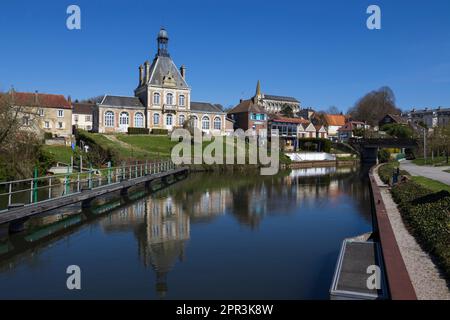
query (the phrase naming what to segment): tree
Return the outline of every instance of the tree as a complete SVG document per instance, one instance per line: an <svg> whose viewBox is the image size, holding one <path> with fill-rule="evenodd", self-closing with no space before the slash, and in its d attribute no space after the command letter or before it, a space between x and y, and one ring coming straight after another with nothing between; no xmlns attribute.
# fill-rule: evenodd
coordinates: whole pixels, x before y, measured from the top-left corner
<svg viewBox="0 0 450 320"><path fill-rule="evenodd" d="M392 90L388 87L383 87L379 89L371 92L367 94L363 97L356 103L354 107L349 110L349 114L353 119L361 121L367 121L367 123L373 126L378 125L379 120L383 118L387 114L400 114L401 110L396 107L395 100L395 96Z"/></svg>
<svg viewBox="0 0 450 320"><path fill-rule="evenodd" d="M413 138L414 134L414 132L409 126L400 124L392 123L391 124L387 124L382 127L381 130L384 131L390 136L398 138Z"/></svg>
<svg viewBox="0 0 450 320"><path fill-rule="evenodd" d="M40 150L42 143L42 138L33 130L34 124L34 119L37 113L37 106L33 106L33 101L21 101L22 106L18 106L15 100L14 91L7 93L0 93L0 178L9 179L15 179L28 178L32 176L34 167L39 165Z"/></svg>
<svg viewBox="0 0 450 320"><path fill-rule="evenodd" d="M326 113L331 114L336 114L334 115L341 114L341 112L337 107L333 105L334 106L330 106L326 111Z"/></svg>

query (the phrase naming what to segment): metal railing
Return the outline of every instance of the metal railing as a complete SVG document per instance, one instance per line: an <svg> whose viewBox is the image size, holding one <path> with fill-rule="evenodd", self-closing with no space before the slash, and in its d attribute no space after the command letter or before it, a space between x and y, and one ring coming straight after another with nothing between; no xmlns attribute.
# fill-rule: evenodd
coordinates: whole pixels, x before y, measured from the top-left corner
<svg viewBox="0 0 450 320"><path fill-rule="evenodd" d="M70 173L70 167L67 167L68 172L65 174L52 175L20 180L4 182L0 182L0 212L12 207L33 204L81 192L85 190L90 190L107 185L119 183L126 180L130 180L171 170L177 167L171 160L166 161L152 162L147 161L139 163L127 164L113 168L108 162L108 167L99 169L91 168L84 172Z"/></svg>

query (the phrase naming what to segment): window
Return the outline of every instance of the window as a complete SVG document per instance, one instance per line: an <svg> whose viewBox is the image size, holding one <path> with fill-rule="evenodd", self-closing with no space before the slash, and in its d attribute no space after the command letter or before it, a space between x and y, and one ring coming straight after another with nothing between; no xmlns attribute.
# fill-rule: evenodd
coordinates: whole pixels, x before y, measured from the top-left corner
<svg viewBox="0 0 450 320"><path fill-rule="evenodd" d="M114 113L111 111L107 111L105 114L105 126L108 127L114 127Z"/></svg>
<svg viewBox="0 0 450 320"><path fill-rule="evenodd" d="M167 126L171 126L173 121L172 122L173 118L171 114L168 114L166 117L166 124Z"/></svg>
<svg viewBox="0 0 450 320"><path fill-rule="evenodd" d="M79 118L79 116L78 115L74 115L74 121L77 122L78 122Z"/></svg>
<svg viewBox="0 0 450 320"><path fill-rule="evenodd" d="M180 115L179 118L179 125L182 126L184 124L185 120L185 116L184 115Z"/></svg>
<svg viewBox="0 0 450 320"><path fill-rule="evenodd" d="M58 122L58 129L63 129L63 122Z"/></svg>
<svg viewBox="0 0 450 320"><path fill-rule="evenodd" d="M185 104L185 97L184 95L180 95L179 98L179 104L180 106L184 106Z"/></svg>
<svg viewBox="0 0 450 320"><path fill-rule="evenodd" d="M28 116L25 116L22 118L22 122L24 126L29 126L30 124L30 120Z"/></svg>
<svg viewBox="0 0 450 320"><path fill-rule="evenodd" d="M141 112L137 112L135 115L134 120L134 126L139 128L143 128L144 126L144 117L142 113Z"/></svg>
<svg viewBox="0 0 450 320"><path fill-rule="evenodd" d="M215 117L214 119L214 123L213 123L215 131L216 130L221 130L221 118L219 117Z"/></svg>
<svg viewBox="0 0 450 320"><path fill-rule="evenodd" d="M173 95L172 93L168 93L166 97L166 104L169 105L173 105Z"/></svg>
<svg viewBox="0 0 450 320"><path fill-rule="evenodd" d="M154 93L153 98L153 104L155 105L159 105L160 103L160 94L158 93Z"/></svg>
<svg viewBox="0 0 450 320"><path fill-rule="evenodd" d="M129 114L127 112L123 112L120 114L119 123L121 125L129 125Z"/></svg>
<svg viewBox="0 0 450 320"><path fill-rule="evenodd" d="M44 117L44 109L39 109L38 111L38 115L42 117L43 115Z"/></svg>
<svg viewBox="0 0 450 320"><path fill-rule="evenodd" d="M196 127L198 127L198 117L197 116L193 116L192 118L193 122L193 126Z"/></svg>
<svg viewBox="0 0 450 320"><path fill-rule="evenodd" d="M210 128L210 121L209 117L205 116L202 119L202 129L205 130L209 130Z"/></svg>
<svg viewBox="0 0 450 320"><path fill-rule="evenodd" d="M44 124L44 128L48 129L49 127L50 129L50 125L49 121L45 121Z"/></svg>
<svg viewBox="0 0 450 320"><path fill-rule="evenodd" d="M154 125L158 125L159 123L159 118L160 118L159 114L155 113L153 116L153 121Z"/></svg>
<svg viewBox="0 0 450 320"><path fill-rule="evenodd" d="M57 116L60 118L64 117L64 110L59 109L58 111L57 109Z"/></svg>
<svg viewBox="0 0 450 320"><path fill-rule="evenodd" d="M86 115L85 118L85 122L91 122L92 120L91 121L91 116L90 115Z"/></svg>

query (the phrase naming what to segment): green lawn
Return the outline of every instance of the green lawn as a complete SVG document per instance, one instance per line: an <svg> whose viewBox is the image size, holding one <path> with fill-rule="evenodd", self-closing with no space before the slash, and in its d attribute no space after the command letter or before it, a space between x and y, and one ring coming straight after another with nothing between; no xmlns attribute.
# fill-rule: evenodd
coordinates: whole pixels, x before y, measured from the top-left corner
<svg viewBox="0 0 450 320"><path fill-rule="evenodd" d="M117 152L121 158L126 159L130 158L135 159L143 160L144 159L150 159L154 158L153 154L144 150L138 148L128 147L124 146L117 142L112 141L107 138L102 134L94 133L87 133L88 136L95 141L95 143L104 147L109 148ZM138 136L130 136L133 137L140 137ZM119 136L116 137L120 140Z"/></svg>
<svg viewBox="0 0 450 320"><path fill-rule="evenodd" d="M71 157L73 154L71 147L64 146L60 146L44 145L42 147L44 151L49 153L53 157L55 161L60 162L67 163L67 164L71 162Z"/></svg>
<svg viewBox="0 0 450 320"><path fill-rule="evenodd" d="M441 182L424 177L420 176L415 176L411 179L415 182L433 191L434 192L438 192L444 190L450 192L450 186Z"/></svg>
<svg viewBox="0 0 450 320"><path fill-rule="evenodd" d="M171 151L173 147L179 142L173 141L166 135L130 135L120 134L116 136L119 140L124 142L136 148L148 153L149 157L160 157L165 158L170 157Z"/></svg>
<svg viewBox="0 0 450 320"><path fill-rule="evenodd" d="M423 158L418 158L413 160L412 162L417 165L422 166L426 165L441 166L450 165L446 163L446 157L435 157L432 160L430 156L425 162L425 159Z"/></svg>

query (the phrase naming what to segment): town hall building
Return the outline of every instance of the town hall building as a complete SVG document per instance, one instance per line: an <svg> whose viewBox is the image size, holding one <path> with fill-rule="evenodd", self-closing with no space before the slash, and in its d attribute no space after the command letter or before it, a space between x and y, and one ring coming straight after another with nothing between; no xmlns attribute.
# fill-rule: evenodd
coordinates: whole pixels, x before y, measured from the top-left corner
<svg viewBox="0 0 450 320"><path fill-rule="evenodd" d="M183 126L184 122L190 118L194 126L206 133L217 135L225 134L226 126L226 115L221 105L203 102L195 102L191 100L191 89L186 80L186 69L183 65L178 69L170 56L168 49L169 36L166 30L162 27L157 36L157 52L152 62L147 61L139 67L139 78L138 85L134 92L136 97L123 97L106 95L98 105L96 112L98 120L97 132L126 132L129 127L156 129L165 129L169 131Z"/></svg>

